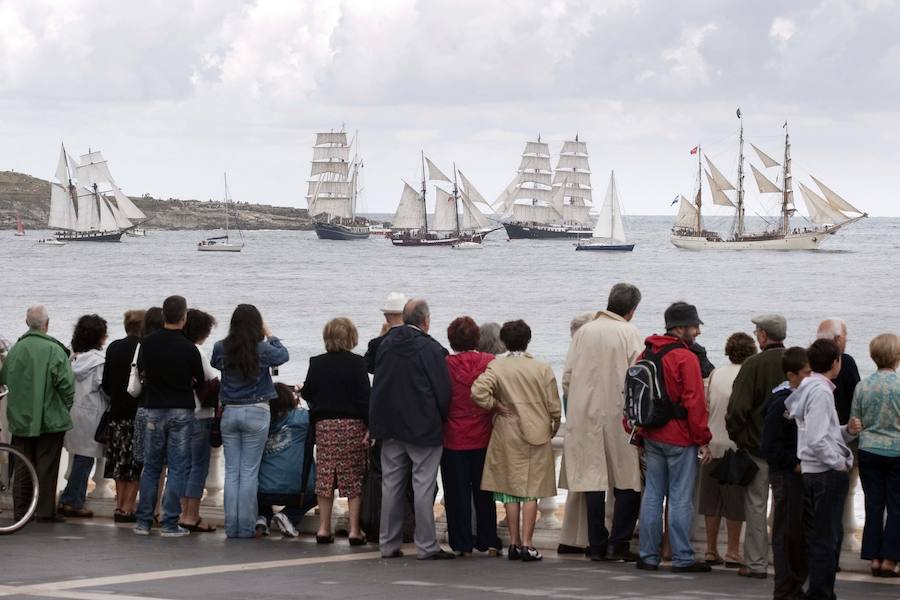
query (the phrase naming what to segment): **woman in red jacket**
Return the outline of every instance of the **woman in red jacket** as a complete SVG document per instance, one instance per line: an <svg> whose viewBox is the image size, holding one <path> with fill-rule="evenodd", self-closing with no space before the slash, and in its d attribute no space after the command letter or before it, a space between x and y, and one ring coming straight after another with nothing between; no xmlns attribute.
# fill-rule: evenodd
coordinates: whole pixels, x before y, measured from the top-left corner
<svg viewBox="0 0 900 600"><path fill-rule="evenodd" d="M500 556L501 543L497 533L496 506L491 492L482 491L480 487L488 443L492 432L492 413L475 405L471 398L471 385L484 372L494 355L477 351L480 336L478 325L468 316L456 318L449 326L447 332L449 342L454 353L446 358L452 383L452 397L447 420L445 424L441 468L446 516L450 546L460 556L471 556L473 547L492 556ZM473 503L475 508L476 535L473 541L471 525Z"/></svg>

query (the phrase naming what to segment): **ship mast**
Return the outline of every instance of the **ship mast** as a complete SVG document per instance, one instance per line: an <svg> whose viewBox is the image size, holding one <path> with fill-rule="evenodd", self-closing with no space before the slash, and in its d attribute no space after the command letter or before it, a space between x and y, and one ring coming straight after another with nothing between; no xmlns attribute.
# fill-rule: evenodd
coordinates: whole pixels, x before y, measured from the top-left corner
<svg viewBox="0 0 900 600"><path fill-rule="evenodd" d="M227 183L227 173L224 173L223 176L224 180L225 192L224 198L225 216L225 238L227 244L229 240L229 197Z"/></svg>
<svg viewBox="0 0 900 600"><path fill-rule="evenodd" d="M790 230L790 218L793 211L792 206L792 183L791 164L789 134L787 128L787 121L784 125L785 133L785 148L783 166L783 176L782 227L784 236L788 234Z"/></svg>
<svg viewBox="0 0 900 600"><path fill-rule="evenodd" d="M738 108L736 114L740 121L739 146L739 156L737 180L737 204L735 238L737 241L743 236L744 230L744 205L743 164L744 160L743 155L744 140L743 133L743 122L740 109Z"/></svg>
<svg viewBox="0 0 900 600"><path fill-rule="evenodd" d="M461 234L460 228L459 213L459 195L457 182L457 178L456 167L455 162L453 162L453 187L454 205L454 209L456 220L456 234L458 239Z"/></svg>
<svg viewBox="0 0 900 600"><path fill-rule="evenodd" d="M423 213L424 223L423 234L423 238L427 233L427 198L426 194L427 190L426 185L426 178L425 163L424 150L421 151L422 171L422 191Z"/></svg>
<svg viewBox="0 0 900 600"><path fill-rule="evenodd" d="M700 145L697 145L698 167L698 188L695 201L697 212L697 222L696 231L698 236L702 234L702 219L701 215L702 195L702 166L701 157L702 153Z"/></svg>

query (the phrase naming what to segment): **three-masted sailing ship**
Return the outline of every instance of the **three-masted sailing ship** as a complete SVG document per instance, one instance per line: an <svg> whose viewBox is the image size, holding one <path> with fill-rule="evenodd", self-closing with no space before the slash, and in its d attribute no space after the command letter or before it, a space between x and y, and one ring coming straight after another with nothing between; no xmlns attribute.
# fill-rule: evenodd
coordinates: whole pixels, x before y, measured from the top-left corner
<svg viewBox="0 0 900 600"><path fill-rule="evenodd" d="M392 221L390 238L394 246L450 246L458 248L479 248L486 235L497 228L492 226L476 203L488 204L466 176L453 165L453 180L444 174L423 152L421 156L422 164L422 174L421 191L417 191L405 182L399 205ZM452 191L448 191L435 184L435 208L433 222L429 224L427 214L427 181L440 181L452 184Z"/></svg>
<svg viewBox="0 0 900 600"><path fill-rule="evenodd" d="M82 241L119 242L124 232L134 226L133 220L146 219L146 215L124 194L115 182L100 151L90 151L77 162L68 154L62 144L56 174L57 183L51 182L49 227L58 230L56 236L59 240L77 242Z"/></svg>
<svg viewBox="0 0 900 600"><path fill-rule="evenodd" d="M579 241L576 246L576 251L611 251L628 252L633 251L635 244L627 241L614 172L611 175L605 198L603 203L595 226L591 238Z"/></svg>
<svg viewBox="0 0 900 600"><path fill-rule="evenodd" d="M798 184L808 213L809 226L793 226L790 219L797 213L794 197L790 138L785 121L784 153L782 164L753 144L750 145L762 164L762 168L749 164L760 194L778 194L781 214L774 218L764 218L769 224L763 232L749 232L746 228L745 217L746 205L744 141L742 114L739 109L736 114L740 121L737 178L735 187L702 151L699 145L692 150L698 161L698 186L693 203L681 195L678 214L672 230L671 241L676 247L695 250L715 249L751 250L755 249L798 250L817 249L828 237L844 227L869 216L856 208L818 179L810 176L822 195L802 183ZM734 208L735 214L731 230L726 235L704 228L701 210L704 204L702 176L705 172L709 193L714 205ZM775 181L765 174L765 169L779 168ZM733 191L733 198L726 193ZM702 166L705 160L707 169Z"/></svg>
<svg viewBox="0 0 900 600"><path fill-rule="evenodd" d="M346 131L317 133L313 151L313 156L307 196L308 212L313 219L316 233L320 239L343 240L367 239L370 234L370 222L358 215L359 181L363 163L357 152L350 158L351 147L358 146L358 135L348 144Z"/></svg>
<svg viewBox="0 0 900 600"><path fill-rule="evenodd" d="M223 201L225 217L224 224L224 235L218 236L210 237L198 243L197 250L205 252L240 252L244 246L243 234L238 223L237 229L240 240L239 244L231 241L230 226L230 210L233 203L228 189L227 178L227 173L224 176L224 199ZM237 214L235 210L235 219L237 222Z"/></svg>
<svg viewBox="0 0 900 600"><path fill-rule="evenodd" d="M495 202L494 209L504 220L504 225L510 239L554 239L577 238L590 235L593 224L590 214L592 203L591 173L586 143L576 135L574 139L563 142L555 172L551 166L549 145L538 137L537 141L528 141L523 151L517 174Z"/></svg>

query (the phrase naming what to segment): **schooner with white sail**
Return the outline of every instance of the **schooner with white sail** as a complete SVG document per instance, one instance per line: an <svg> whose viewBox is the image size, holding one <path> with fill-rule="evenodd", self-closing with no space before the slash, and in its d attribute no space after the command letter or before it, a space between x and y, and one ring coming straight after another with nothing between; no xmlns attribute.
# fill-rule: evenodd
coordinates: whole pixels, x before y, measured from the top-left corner
<svg viewBox="0 0 900 600"><path fill-rule="evenodd" d="M590 239L579 241L576 246L576 251L611 251L628 252L633 251L635 244L627 241L614 172L612 172L604 201L601 207L600 213Z"/></svg>
<svg viewBox="0 0 900 600"><path fill-rule="evenodd" d="M60 240L71 241L119 242L123 233L134 226L133 220L145 220L146 216L121 190L115 182L100 151L89 151L76 162L66 151L63 143L55 175L57 182L51 182L51 194L49 227L57 230L56 237Z"/></svg>
<svg viewBox="0 0 900 600"><path fill-rule="evenodd" d="M480 245L485 235L498 228L492 226L477 204L488 205L483 197L466 176L453 165L453 179L448 178L422 151L422 174L421 191L417 191L405 182L399 205L392 221L390 238L394 246L434 246L473 247ZM435 184L435 208L433 221L428 223L427 200L427 181L452 183L452 192Z"/></svg>
<svg viewBox="0 0 900 600"><path fill-rule="evenodd" d="M504 225L510 239L554 239L577 238L590 235L593 224L590 214L592 203L591 171L586 143L577 134L573 140L564 141L558 159L555 172L552 168L549 145L538 136L537 141L528 141L522 153L517 174L495 202L494 209L504 220Z"/></svg>
<svg viewBox="0 0 900 600"><path fill-rule="evenodd" d="M370 222L358 216L359 181L363 162L356 151L351 159L350 155L352 146L358 150L358 133L348 145L347 133L343 131L337 132L316 133L307 195L308 213L314 220L315 231L320 239L345 240L367 239L370 234Z"/></svg>
<svg viewBox="0 0 900 600"><path fill-rule="evenodd" d="M792 226L791 219L797 212L794 196L790 137L785 123L784 151L782 164L754 144L750 144L763 168L750 165L759 193L776 195L779 199L780 213L777 219L765 219L769 224L764 232L747 232L745 219L746 205L744 140L742 115L739 108L736 114L740 121L737 178L735 186L698 146L691 151L698 159L698 187L692 202L681 194L679 210L672 230L671 241L676 247L695 250L708 249L752 250L756 249L799 250L817 249L828 237L844 227L867 217L867 213L860 211L815 177L810 176L822 195L802 183L798 183L808 214L809 226ZM704 205L703 176L705 172L710 197L714 205L733 208L735 213L731 230L727 235L707 230L703 224L702 209ZM777 169L778 173L772 178L766 174L766 169ZM727 192L735 192L730 197Z"/></svg>

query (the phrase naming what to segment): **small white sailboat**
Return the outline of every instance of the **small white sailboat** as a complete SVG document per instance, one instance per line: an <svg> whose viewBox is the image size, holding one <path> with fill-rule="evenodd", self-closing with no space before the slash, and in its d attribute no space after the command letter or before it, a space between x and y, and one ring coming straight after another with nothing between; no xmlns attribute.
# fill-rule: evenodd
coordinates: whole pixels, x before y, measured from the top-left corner
<svg viewBox="0 0 900 600"><path fill-rule="evenodd" d="M24 224L21 219L17 211L16 216L16 231L15 236L25 236L25 231Z"/></svg>
<svg viewBox="0 0 900 600"><path fill-rule="evenodd" d="M224 198L225 216L225 234L221 236L210 237L198 243L197 250L204 252L240 252L244 246L242 231L238 224L238 231L240 238L240 244L230 242L229 225L229 206L232 202L228 190L226 173L225 178L225 194Z"/></svg>
<svg viewBox="0 0 900 600"><path fill-rule="evenodd" d="M47 246L63 246L67 244L55 238L42 238L35 242L36 245Z"/></svg>
<svg viewBox="0 0 900 600"><path fill-rule="evenodd" d="M579 241L576 246L576 251L611 251L628 252L633 251L635 244L628 244L624 228L621 208L618 196L614 173L612 172L604 201L596 224L594 228L590 239Z"/></svg>
<svg viewBox="0 0 900 600"><path fill-rule="evenodd" d="M126 230L125 234L130 237L146 237L146 229L140 228L134 228Z"/></svg>

